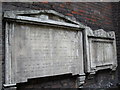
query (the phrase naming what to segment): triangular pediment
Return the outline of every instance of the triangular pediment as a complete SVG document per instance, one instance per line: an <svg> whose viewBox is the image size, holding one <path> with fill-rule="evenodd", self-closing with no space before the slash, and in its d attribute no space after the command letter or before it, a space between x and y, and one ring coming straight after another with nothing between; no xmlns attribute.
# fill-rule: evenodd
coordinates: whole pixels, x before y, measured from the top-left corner
<svg viewBox="0 0 120 90"><path fill-rule="evenodd" d="M47 21L57 23L59 24L60 22L61 24L64 23L66 25L70 24L68 25L73 26L71 25L75 26L73 25L80 25L77 27L83 27L85 26L81 24L75 20L72 19L68 17L53 10L30 10L26 11L6 11L4 14L4 18L10 18L24 20L39 21L43 21L43 23L46 23Z"/></svg>
<svg viewBox="0 0 120 90"><path fill-rule="evenodd" d="M32 13L34 12L32 10L31 13L27 13L27 12L23 14L18 14L21 16L35 17L40 19L47 20L48 19L49 20L53 20L57 21L70 23L74 24L78 24L78 23L72 20L71 20L63 15L55 11L51 10L42 10L37 13L37 10L36 13Z"/></svg>

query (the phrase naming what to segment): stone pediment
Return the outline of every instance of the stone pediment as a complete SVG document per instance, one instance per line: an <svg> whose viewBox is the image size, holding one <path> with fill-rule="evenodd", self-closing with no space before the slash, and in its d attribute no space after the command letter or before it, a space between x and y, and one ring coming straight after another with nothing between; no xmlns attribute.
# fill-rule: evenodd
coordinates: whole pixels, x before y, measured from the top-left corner
<svg viewBox="0 0 120 90"><path fill-rule="evenodd" d="M102 29L95 30L93 31L90 27L86 27L87 35L91 37L101 38L105 38L114 39L115 37L115 33L112 31L107 32Z"/></svg>
<svg viewBox="0 0 120 90"><path fill-rule="evenodd" d="M34 22L51 24L59 25L64 26L74 27L78 28L81 27L81 28L85 26L81 24L75 20L72 20L72 19L57 12L53 10L31 10L29 11L6 11L4 14L4 18L9 19L13 19L11 20L15 19L16 20L27 21L31 22L30 21Z"/></svg>

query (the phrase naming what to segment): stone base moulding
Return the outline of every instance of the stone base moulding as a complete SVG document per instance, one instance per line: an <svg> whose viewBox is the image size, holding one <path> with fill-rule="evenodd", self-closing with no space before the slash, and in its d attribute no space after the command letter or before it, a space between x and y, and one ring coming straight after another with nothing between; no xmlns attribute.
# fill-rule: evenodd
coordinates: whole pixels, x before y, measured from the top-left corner
<svg viewBox="0 0 120 90"><path fill-rule="evenodd" d="M16 84L3 84L3 90L17 90Z"/></svg>
<svg viewBox="0 0 120 90"><path fill-rule="evenodd" d="M78 84L79 88L83 88L83 83L84 85L86 76L79 76L78 79Z"/></svg>

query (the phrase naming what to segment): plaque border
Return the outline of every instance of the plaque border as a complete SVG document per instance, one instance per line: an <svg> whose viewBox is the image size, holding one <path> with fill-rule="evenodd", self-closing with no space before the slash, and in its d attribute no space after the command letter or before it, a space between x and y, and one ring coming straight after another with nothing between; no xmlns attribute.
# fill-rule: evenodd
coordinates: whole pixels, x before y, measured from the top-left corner
<svg viewBox="0 0 120 90"><path fill-rule="evenodd" d="M11 86L15 86L16 84L12 77L13 77L17 74L14 73L17 71L15 71L17 67L15 63L16 62L12 62L10 57L12 56L11 53L11 47L13 46L9 45L12 43L9 41L13 34L12 30L14 30L14 23L18 22L23 23L37 24L42 25L57 27L59 26L63 28L69 28L77 31L78 29L83 35L83 31L82 31L84 27L85 26L81 24L76 21L69 18L55 11L51 10L31 10L29 11L6 11L3 16L4 16L5 24L5 82L4 86L6 87ZM46 13L51 14L51 13L60 17L61 17L66 20L70 21L71 23L66 22L62 22L51 20L46 20L46 19L44 20L33 17L21 16L19 15L28 14L39 14L41 13ZM80 71L80 75L84 76L85 75L84 70L81 73ZM11 67L11 63L12 64L15 66L13 70ZM83 58L82 61L80 62L83 62ZM84 66L84 62L83 65L81 66ZM83 69L85 68L83 67L82 67ZM84 59L84 56L83 57Z"/></svg>
<svg viewBox="0 0 120 90"><path fill-rule="evenodd" d="M102 29L95 30L93 31L90 27L86 27L84 31L84 50L85 54L84 52L85 66L85 73L95 74L97 71L105 69L112 69L110 70L115 71L117 67L117 55L116 51L117 53L116 48L116 43L115 32L112 31L108 32L107 32ZM107 42L107 41L111 43L112 43L112 45L114 49L114 57L113 64L111 61L110 64L104 65L100 65L99 67L96 65L93 66L91 65L92 61L90 57L91 57L91 54L89 53L93 53L91 51L91 47L92 41L95 41L93 40L100 42L102 41Z"/></svg>

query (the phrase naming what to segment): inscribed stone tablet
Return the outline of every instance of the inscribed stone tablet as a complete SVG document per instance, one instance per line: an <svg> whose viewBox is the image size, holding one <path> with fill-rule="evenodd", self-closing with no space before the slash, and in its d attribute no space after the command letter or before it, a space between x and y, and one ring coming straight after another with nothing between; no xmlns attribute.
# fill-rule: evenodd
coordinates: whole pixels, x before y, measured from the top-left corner
<svg viewBox="0 0 120 90"><path fill-rule="evenodd" d="M83 34L79 31L61 28L50 27L33 25L25 24L17 24L17 22L14 26L14 30L12 30L11 34L11 38L10 40L11 44L12 60L13 64L12 65L13 68L16 67L15 70L12 70L14 74L13 73L12 79L13 77L12 83L23 82L27 80L29 78L43 77L69 73L76 74L80 74L81 71L82 69L83 71L83 66L81 67L81 65L83 57L82 35Z"/></svg>

